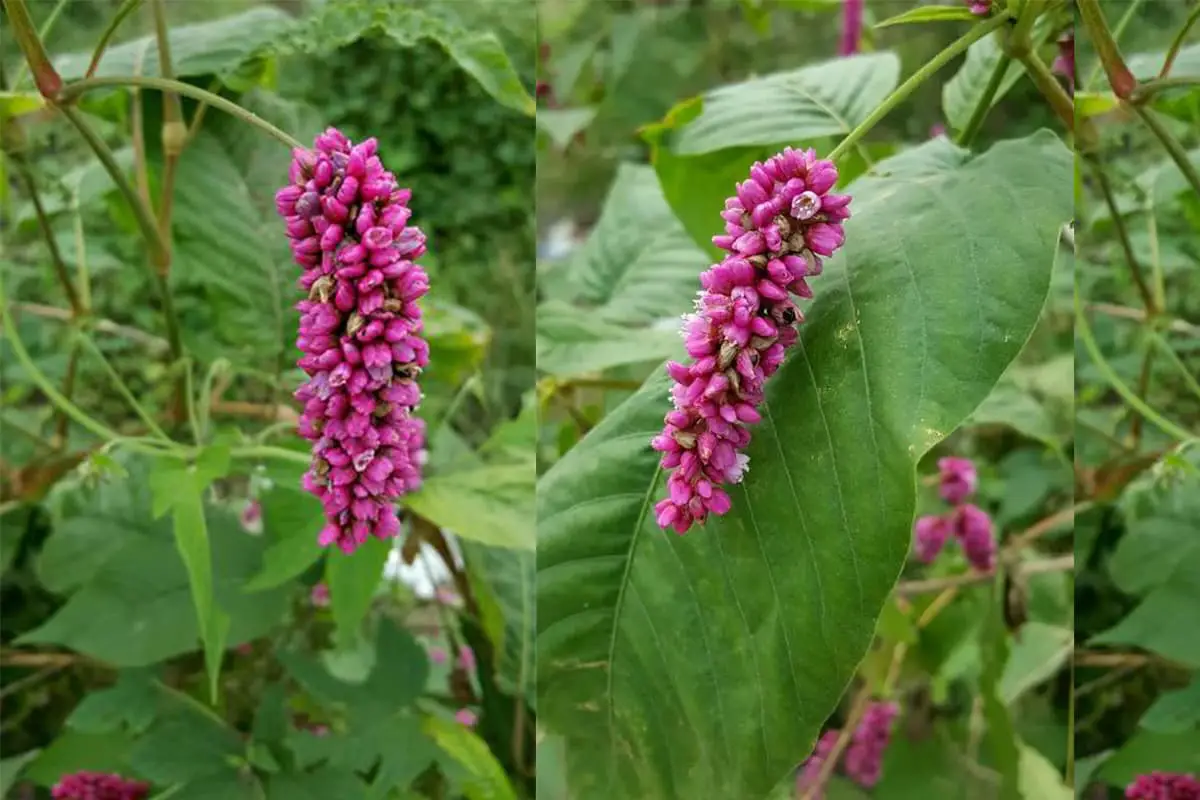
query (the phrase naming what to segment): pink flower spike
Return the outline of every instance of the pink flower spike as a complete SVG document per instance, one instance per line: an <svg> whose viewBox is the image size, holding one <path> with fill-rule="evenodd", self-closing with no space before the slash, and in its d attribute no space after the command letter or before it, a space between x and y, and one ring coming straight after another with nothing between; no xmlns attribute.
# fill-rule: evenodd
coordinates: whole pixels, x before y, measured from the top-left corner
<svg viewBox="0 0 1200 800"><path fill-rule="evenodd" d="M261 504L256 500L252 499L248 500L240 515L240 521L243 528L246 532L256 535L262 533L262 511Z"/></svg>
<svg viewBox="0 0 1200 800"><path fill-rule="evenodd" d="M863 27L864 0L843 0L843 24L838 54L843 57L855 54L859 51Z"/></svg>
<svg viewBox="0 0 1200 800"><path fill-rule="evenodd" d="M296 392L303 405L298 432L313 443L311 467L301 485L323 502L327 523L317 538L321 545L352 553L369 538L390 539L400 531L394 500L420 488L426 455L424 421L415 416L422 396L416 380L428 362L428 345L420 336L423 313L418 301L429 288L428 275L414 262L425 253L425 237L419 228L407 225L409 191L398 189L395 177L381 165L373 138L357 144L332 127L316 137L313 150L295 150L287 185L276 194L277 211L283 215L295 262L304 270L299 284L309 295L296 306L301 315L297 345L304 356L297 362L310 379Z"/></svg>
<svg viewBox="0 0 1200 800"><path fill-rule="evenodd" d="M51 794L54 800L143 800L149 794L150 784L138 781L126 780L115 774L107 774L96 772L83 771L63 776L52 789Z"/></svg>
<svg viewBox="0 0 1200 800"><path fill-rule="evenodd" d="M437 647L429 649L429 656L431 661L435 664L445 664L448 658L447 650Z"/></svg>
<svg viewBox="0 0 1200 800"><path fill-rule="evenodd" d="M324 608L329 606L331 601L330 591L328 585L324 583L318 583L312 587L310 594L310 601L313 606L319 608Z"/></svg>
<svg viewBox="0 0 1200 800"><path fill-rule="evenodd" d="M477 724L478 718L475 712L466 708L458 710L455 714L456 721L465 727L472 728Z"/></svg>
<svg viewBox="0 0 1200 800"><path fill-rule="evenodd" d="M844 764L847 776L864 788L869 789L873 788L881 778L883 755L890 741L892 725L899 711L898 707L892 703L873 703L868 709L853 734L850 745L847 749Z"/></svg>
<svg viewBox="0 0 1200 800"><path fill-rule="evenodd" d="M953 524L954 533L958 539L968 560L977 571L986 573L993 571L995 563L996 545L992 522L988 514L973 504L967 504L957 508L954 513Z"/></svg>
<svg viewBox="0 0 1200 800"><path fill-rule="evenodd" d="M468 646L463 646L459 655L459 665L465 670L470 672L476 670L476 660L474 652L472 648Z"/></svg>
<svg viewBox="0 0 1200 800"><path fill-rule="evenodd" d="M662 453L661 466L670 472L665 495L654 507L657 525L683 534L712 515L721 516L731 510L733 500L724 486L740 482L750 466L744 451L751 440L749 428L761 418L757 410L764 400L764 382L781 367L787 349L798 341L797 325L804 319L792 296L811 296L805 279L821 273L821 260L844 244L843 221L849 217L849 196L829 194L839 176L832 161L818 159L814 150L787 149L764 162L752 165L749 177L724 204L725 235L713 238L716 245L730 254L703 274L694 313L684 317L682 332L691 363L668 363L673 410L665 416L663 431L652 439L650 447Z"/></svg>
<svg viewBox="0 0 1200 800"><path fill-rule="evenodd" d="M1200 782L1191 774L1177 774L1157 771L1139 776L1126 788L1124 796L1128 800L1200 800Z"/></svg>
<svg viewBox="0 0 1200 800"><path fill-rule="evenodd" d="M813 800L824 800L824 786L818 786L818 782L825 763L835 747L839 737L839 730L828 730L819 739L812 754L805 760L797 776L796 789L798 797L803 797L806 793L815 788L811 796Z"/></svg>
<svg viewBox="0 0 1200 800"><path fill-rule="evenodd" d="M949 519L936 516L923 516L917 520L914 526L914 544L913 549L915 557L920 561L927 564L932 562L940 552L949 538L952 526Z"/></svg>

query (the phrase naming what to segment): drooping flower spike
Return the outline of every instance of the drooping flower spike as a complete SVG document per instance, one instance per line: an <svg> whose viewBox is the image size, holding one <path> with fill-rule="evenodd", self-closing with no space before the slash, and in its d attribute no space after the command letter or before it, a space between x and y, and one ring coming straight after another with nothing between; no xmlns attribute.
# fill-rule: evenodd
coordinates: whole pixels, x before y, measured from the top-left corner
<svg viewBox="0 0 1200 800"><path fill-rule="evenodd" d="M799 151L789 148L763 163L755 163L724 209L725 234L713 238L714 245L728 252L723 261L701 274L694 314L685 316L682 331L691 364L668 362L667 371L674 383L670 393L674 409L666 415L664 431L652 440L652 447L663 453L662 467L673 471L667 482L669 496L655 506L657 525L683 534L694 524L703 524L709 514L724 515L732 506L723 485L739 483L749 464L743 452L751 439L747 425L759 422L764 383L782 364L786 351L799 339L795 325L804 319L791 296L812 297L807 279L822 272L822 261L844 244L843 221L849 217L849 196L830 193L839 176L832 161L819 159L813 150Z"/></svg>
<svg viewBox="0 0 1200 800"><path fill-rule="evenodd" d="M430 286L426 273L414 261L425 253L425 237L419 228L408 225L410 190L401 188L376 155L377 140L368 139L356 145L333 127L316 137L314 150L294 150L288 185L276 194L277 211L286 221L294 259L304 270L298 284L308 297L296 305L301 314L298 347L304 354L297 364L310 378L294 394L303 407L298 432L313 443L313 464L303 480L304 487L322 501L328 522L319 535L320 544L352 552L371 536L386 540L400 531L393 500L420 487L425 454L425 422L413 415L422 398L416 380L429 358L419 302Z"/></svg>

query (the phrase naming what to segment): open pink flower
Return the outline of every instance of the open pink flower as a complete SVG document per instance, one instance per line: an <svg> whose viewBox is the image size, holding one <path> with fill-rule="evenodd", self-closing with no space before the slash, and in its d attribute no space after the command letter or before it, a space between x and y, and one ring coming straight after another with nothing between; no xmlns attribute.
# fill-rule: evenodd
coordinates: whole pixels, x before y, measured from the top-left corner
<svg viewBox="0 0 1200 800"><path fill-rule="evenodd" d="M310 378L294 395L303 406L298 433L313 442L312 467L303 479L304 488L321 499L328 523L319 534L319 543L351 552L372 536L382 539L394 537L400 528L393 501L421 486L421 469L426 460L424 421L413 415L423 398L416 380L428 362L429 349L424 337L420 300L429 289L428 276L414 261L425 253L425 234L408 223L410 190L401 188L376 155L376 141L370 138L356 145L332 127L316 137L314 150L295 150L288 185L276 194L277 210L285 219L295 261L304 269L298 285L308 296L296 306L301 313L298 347L304 354L297 364Z"/></svg>
<svg viewBox="0 0 1200 800"><path fill-rule="evenodd" d="M694 524L703 524L709 514L722 515L731 509L731 499L722 486L740 482L748 467L748 457L742 453L751 439L747 426L759 421L765 381L780 368L787 349L798 340L797 325L804 317L791 298L813 296L806 279L822 272L822 261L844 244L843 221L849 217L850 196L830 193L839 176L832 161L818 159L814 151L787 150L750 168L750 176L724 204L725 234L713 238L714 244L730 254L702 274L695 313L684 317L683 334L691 363L668 362L666 369L674 383L670 394L675 409L666 415L664 430L650 442L653 448L663 453L662 466L671 473L667 483L668 496L654 506L657 525L683 534Z"/></svg>

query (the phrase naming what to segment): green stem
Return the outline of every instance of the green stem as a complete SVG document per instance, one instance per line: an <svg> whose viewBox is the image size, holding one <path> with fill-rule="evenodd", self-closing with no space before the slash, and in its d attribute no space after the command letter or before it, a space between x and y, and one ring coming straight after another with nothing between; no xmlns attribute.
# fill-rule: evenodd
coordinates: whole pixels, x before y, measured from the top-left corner
<svg viewBox="0 0 1200 800"><path fill-rule="evenodd" d="M1070 96L1034 50L1016 56L1024 66L1028 75L1040 92L1045 98L1070 132L1074 133L1075 127L1074 103Z"/></svg>
<svg viewBox="0 0 1200 800"><path fill-rule="evenodd" d="M1165 433L1181 442L1194 438L1193 434L1163 417L1140 398L1123 382L1104 358L1095 340L1087 319L1078 287L1075 288L1074 298L1076 329L1085 347L1095 366L1112 389L1126 401L1132 408Z"/></svg>
<svg viewBox="0 0 1200 800"><path fill-rule="evenodd" d="M1200 384L1187 366L1174 351L1166 340L1154 331L1147 330L1146 335L1152 343L1158 347L1178 370L1183 377L1187 387L1200 399Z"/></svg>
<svg viewBox="0 0 1200 800"><path fill-rule="evenodd" d="M150 247L152 267L162 264L167 250L152 212L138 195L116 161L110 148L88 123L77 109L69 105L60 105L60 110L85 139L130 205L143 235ZM168 342L170 346L172 356L177 359L182 356L182 342L178 319L166 278L156 268L151 268L151 277L157 288L163 308Z"/></svg>
<svg viewBox="0 0 1200 800"><path fill-rule="evenodd" d="M182 364L183 374L183 398L189 423L192 430L193 438L197 446L202 445L203 437L196 407L194 392L194 363L190 357L185 357Z"/></svg>
<svg viewBox="0 0 1200 800"><path fill-rule="evenodd" d="M136 87L176 92L180 95L202 101L249 124L270 135L290 148L304 148L300 142L260 117L234 103L207 90L178 81L144 76L115 76L84 79L67 84L60 93L61 102L65 103L91 90L109 87Z"/></svg>
<svg viewBox="0 0 1200 800"><path fill-rule="evenodd" d="M1096 160L1088 157L1087 162L1090 167L1112 219L1115 232L1146 312L1146 318L1151 320L1158 310L1137 257L1123 219L1119 212L1111 185L1103 168Z"/></svg>
<svg viewBox="0 0 1200 800"><path fill-rule="evenodd" d="M200 436L207 436L211 418L211 397L213 386L217 377L227 372L230 366L229 362L223 358L219 358L211 364L205 375L197 401L197 411L199 423Z"/></svg>
<svg viewBox="0 0 1200 800"><path fill-rule="evenodd" d="M85 74L88 79L93 76L103 55L121 23L128 16L139 6L142 0L125 0L110 20L97 43Z"/></svg>
<svg viewBox="0 0 1200 800"><path fill-rule="evenodd" d="M1156 94L1160 92L1178 88L1185 88L1200 85L1200 77L1194 76L1182 76L1153 79L1141 83L1131 99L1132 103L1139 104L1147 102Z"/></svg>
<svg viewBox="0 0 1200 800"><path fill-rule="evenodd" d="M307 465L311 463L311 455L303 452L268 446L257 445L231 449L231 457L237 459L252 460L271 459Z"/></svg>
<svg viewBox="0 0 1200 800"><path fill-rule="evenodd" d="M1013 57L1018 57L1032 50L1032 33L1034 24L1045 8L1045 0L1025 0L1018 17L1010 33L1007 50Z"/></svg>
<svg viewBox="0 0 1200 800"><path fill-rule="evenodd" d="M47 99L54 99L63 88L63 82L53 65L45 50L24 0L5 0L10 25L14 36L29 65L38 91Z"/></svg>
<svg viewBox="0 0 1200 800"><path fill-rule="evenodd" d="M1190 184L1195 193L1200 197L1200 175L1189 159L1187 152L1180 143L1152 111L1137 105L1130 106L1151 131L1160 141L1178 167Z"/></svg>
<svg viewBox="0 0 1200 800"><path fill-rule="evenodd" d="M895 108L903 102L920 86L954 58L967 50L972 44L1005 25L1009 18L1003 13L984 22L973 26L968 32L946 48L923 66L895 90L861 123L846 135L828 157L831 161L836 161L854 146Z"/></svg>
<svg viewBox="0 0 1200 800"><path fill-rule="evenodd" d="M957 144L962 147L969 147L974 138L978 133L994 102L995 97L1012 62L1012 57L1006 53L1002 53L986 86L966 125L959 135Z"/></svg>
<svg viewBox="0 0 1200 800"><path fill-rule="evenodd" d="M44 42L59 18L67 3L67 0L60 0L45 21L38 33L38 37L39 41ZM16 75L11 86L15 92L19 88L24 78L27 67L27 62L21 62L18 66Z"/></svg>
<svg viewBox="0 0 1200 800"><path fill-rule="evenodd" d="M158 438L170 443L175 444L140 403L113 366L96 344L85 334L79 331L78 340L83 346L95 359L99 361L112 381L118 392L152 433Z"/></svg>
<svg viewBox="0 0 1200 800"><path fill-rule="evenodd" d="M1196 5L1189 14L1181 28L1177 33L1169 49L1159 76L1161 78L1166 78L1169 74L1178 53L1190 30L1200 18L1200 5Z"/></svg>
<svg viewBox="0 0 1200 800"><path fill-rule="evenodd" d="M1076 5L1082 20L1115 95L1122 99L1128 99L1136 88L1137 81L1130 71L1109 28L1098 0L1076 0Z"/></svg>
<svg viewBox="0 0 1200 800"><path fill-rule="evenodd" d="M53 382L38 369L21 341L6 300L2 283L0 281L0 315L4 332L15 357L34 383L53 404L82 427L104 440L120 439L120 434L89 415L77 406L54 386Z"/></svg>
<svg viewBox="0 0 1200 800"><path fill-rule="evenodd" d="M73 316L80 317L86 312L76 287L71 279L48 216L45 211L36 183L23 156L14 155L10 157L19 178L27 191L50 255L51 266L66 295Z"/></svg>
<svg viewBox="0 0 1200 800"><path fill-rule="evenodd" d="M1118 22L1112 33L1114 42L1119 42L1124 31L1144 2L1146 0L1133 0L1128 5L1127 9ZM1089 90L1094 84L1099 75L1102 70L1102 66L1098 60L1092 69L1083 85L1084 89Z"/></svg>

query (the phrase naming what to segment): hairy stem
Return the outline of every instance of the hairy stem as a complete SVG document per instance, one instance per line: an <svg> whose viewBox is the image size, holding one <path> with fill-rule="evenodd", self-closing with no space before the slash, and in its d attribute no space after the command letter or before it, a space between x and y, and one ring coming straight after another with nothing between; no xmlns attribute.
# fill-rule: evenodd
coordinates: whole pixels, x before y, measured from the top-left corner
<svg viewBox="0 0 1200 800"><path fill-rule="evenodd" d="M201 88L178 81L144 76L118 76L85 79L67 84L59 94L64 103L94 89L120 87L135 87L177 92L178 94L208 103L212 107L227 113L268 134L291 148L303 148L302 143L260 117L227 99Z"/></svg>
<svg viewBox="0 0 1200 800"><path fill-rule="evenodd" d="M1118 210L1111 184L1102 165L1094 157L1087 160L1110 214L1119 243L1145 309L1147 319L1154 317L1158 311L1151 291L1136 255L1124 221Z"/></svg>
<svg viewBox="0 0 1200 800"><path fill-rule="evenodd" d="M973 110L970 118L958 137L957 144L962 147L969 147L971 143L982 127L983 123L995 100L996 95L1012 62L1012 58L1006 53L1002 53L992 73L981 97Z"/></svg>
<svg viewBox="0 0 1200 800"><path fill-rule="evenodd" d="M155 268L162 264L167 250L151 211L138 195L117 163L109 147L75 108L65 104L59 108L64 116L72 123L85 139L133 210L140 229L150 248L152 264ZM182 356L182 343L179 323L165 276L157 269L150 269L151 278L157 289L162 306L168 340L172 356L177 359Z"/></svg>
<svg viewBox="0 0 1200 800"><path fill-rule="evenodd" d="M1025 68L1032 81L1063 123L1069 132L1074 133L1075 123L1074 102L1050 70L1036 53L1032 50L1016 55Z"/></svg>
<svg viewBox="0 0 1200 800"><path fill-rule="evenodd" d="M1127 100L1137 86L1137 81L1128 68L1100 7L1099 0L1076 0L1077 9L1116 97Z"/></svg>
<svg viewBox="0 0 1200 800"><path fill-rule="evenodd" d="M1139 105L1131 105L1133 110L1156 137L1182 172L1196 194L1200 196L1200 175L1189 159L1187 152L1176 138L1157 117L1154 112Z"/></svg>
<svg viewBox="0 0 1200 800"><path fill-rule="evenodd" d="M9 21L13 34L29 66L39 93L49 100L53 100L63 88L63 82L53 65L43 45L24 0L5 0Z"/></svg>
<svg viewBox="0 0 1200 800"><path fill-rule="evenodd" d="M1187 441L1195 438L1194 434L1167 419L1152 408L1124 383L1105 359L1096 342L1083 308L1082 299L1077 286L1075 292L1075 302L1076 330L1094 364L1111 388L1135 410L1166 434L1180 441Z"/></svg>
<svg viewBox="0 0 1200 800"><path fill-rule="evenodd" d="M1172 42L1159 75L1160 78L1166 78L1170 72L1181 47L1191 29L1200 17L1200 4L1198 4L1191 11Z"/></svg>
<svg viewBox="0 0 1200 800"><path fill-rule="evenodd" d="M861 123L848 133L828 156L830 160L835 161L851 149L894 109L903 102L920 86L954 58L967 50L972 44L1005 25L1009 19L1006 15L1000 14L984 22L973 26L968 32L935 56L895 90Z"/></svg>
<svg viewBox="0 0 1200 800"><path fill-rule="evenodd" d="M143 0L125 0L107 24L97 43L85 75L88 79L93 76L105 51L120 25L140 4Z"/></svg>

